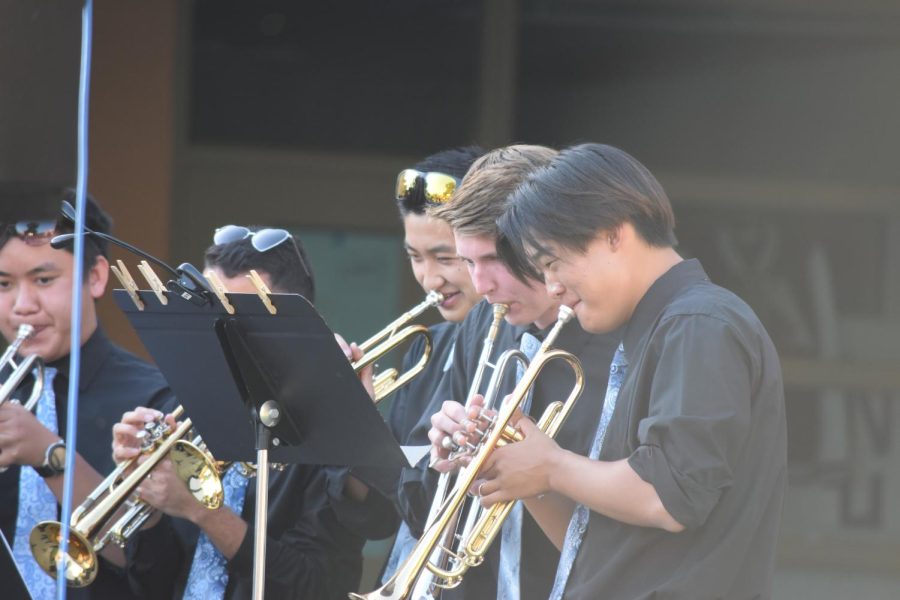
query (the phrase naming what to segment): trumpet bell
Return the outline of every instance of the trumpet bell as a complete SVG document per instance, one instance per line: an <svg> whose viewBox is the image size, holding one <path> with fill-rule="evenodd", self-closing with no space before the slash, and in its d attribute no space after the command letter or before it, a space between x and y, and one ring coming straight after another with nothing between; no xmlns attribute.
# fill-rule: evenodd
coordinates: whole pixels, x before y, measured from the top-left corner
<svg viewBox="0 0 900 600"><path fill-rule="evenodd" d="M210 458L208 454L192 443L184 440L178 440L173 446L169 455L178 476L187 486L194 498L207 508L216 509L222 505L224 497L223 488L216 463Z"/></svg>
<svg viewBox="0 0 900 600"><path fill-rule="evenodd" d="M70 529L70 536L65 563L65 578L69 586L78 588L90 585L96 577L98 569L97 556L88 540L77 531ZM52 577L56 578L57 574L61 539L61 523L52 521L45 521L38 524L31 532L29 540L33 556L41 568Z"/></svg>

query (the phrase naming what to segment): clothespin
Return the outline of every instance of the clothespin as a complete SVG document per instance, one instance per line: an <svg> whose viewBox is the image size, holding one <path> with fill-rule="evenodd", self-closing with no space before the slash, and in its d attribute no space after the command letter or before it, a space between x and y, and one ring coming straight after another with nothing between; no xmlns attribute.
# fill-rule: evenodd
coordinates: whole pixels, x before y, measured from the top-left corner
<svg viewBox="0 0 900 600"><path fill-rule="evenodd" d="M165 294L165 288L162 282L147 261L143 260L138 265L138 269L147 281L159 301L163 305L168 305L168 299Z"/></svg>
<svg viewBox="0 0 900 600"><path fill-rule="evenodd" d="M235 310L233 306L225 295L227 290L224 284L215 272L211 270L206 270L204 275L210 283L213 291L229 315L230 314L234 314Z"/></svg>
<svg viewBox="0 0 900 600"><path fill-rule="evenodd" d="M271 292L265 283L255 270L251 269L247 276L251 281L258 295L270 314L275 315L278 311L271 301L270 296Z"/></svg>
<svg viewBox="0 0 900 600"><path fill-rule="evenodd" d="M117 260L117 265L111 265L111 269L121 284L123 288L128 294L135 305L142 312L145 307L143 302L138 295L139 288L122 260Z"/></svg>

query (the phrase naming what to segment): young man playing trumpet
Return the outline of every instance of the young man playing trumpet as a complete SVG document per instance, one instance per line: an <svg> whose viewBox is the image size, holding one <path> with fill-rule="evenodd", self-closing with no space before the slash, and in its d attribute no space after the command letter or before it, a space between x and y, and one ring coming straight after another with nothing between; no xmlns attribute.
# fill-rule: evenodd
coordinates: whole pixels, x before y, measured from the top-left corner
<svg viewBox="0 0 900 600"><path fill-rule="evenodd" d="M614 358L603 410L589 457L575 455L544 435L525 419L518 422L525 440L496 450L485 466L481 488L484 504L521 497L554 544L563 549L551 599L718 598L771 598L776 545L787 473L785 408L779 360L771 340L751 308L733 294L711 283L697 260L683 260L675 250L674 219L668 197L651 173L633 157L609 145L585 144L564 151L517 190L499 227L542 269L550 289L567 289L577 317L585 329L603 333L624 327L623 340ZM600 405L601 396L591 394L582 401Z"/></svg>
<svg viewBox="0 0 900 600"><path fill-rule="evenodd" d="M49 242L54 235L72 232L72 223L60 222L25 222L0 224L0 330L8 342L14 339L20 324L33 325L35 333L19 347L19 356L37 355L46 363L44 388L34 415L16 403L4 402L0 408L0 466L11 468L0 475L0 526L13 547L15 558L33 598L55 598L56 583L34 562L29 545L30 530L41 521L59 519L57 502L62 496L67 408L73 275L75 264L71 249L54 249ZM73 503L77 506L114 466L109 454L110 428L123 412L139 404L160 407L172 397L166 382L158 370L113 344L99 327L95 302L105 291L109 273L106 241L90 235L84 239L85 252L81 323L82 329L76 470ZM133 597L121 572L104 562L95 581L89 588L69 590L69 598L124 598ZM109 233L110 219L90 196L86 206L86 225L95 231ZM122 563L122 555L111 548L106 556ZM2 365L0 380L9 377L9 365ZM60 197L73 202L74 193L60 191ZM23 390L15 398L29 394Z"/></svg>
<svg viewBox="0 0 900 600"><path fill-rule="evenodd" d="M492 303L507 304L509 308L495 343L494 359L505 350L517 347L530 356L556 320L563 295L549 296L537 272L511 250L508 240L500 234L496 224L507 208L507 197L531 172L552 160L557 151L539 146L518 145L492 151L474 163L450 203L432 210L430 214L445 221L453 228L457 251L468 268L477 292L487 299L473 310L461 327L444 398L454 399L442 404L441 411L429 418L429 438L435 445L433 451L437 458L446 459L445 438L457 434L467 427L464 405L478 365L481 343L493 318ZM546 539L530 517L515 509L485 563L466 574L460 590L447 593L442 597L521 599L544 599L551 587L558 552ZM615 349L614 337L589 335L572 321L564 327L555 346L578 356L585 368L586 395L606 388L607 368ZM550 363L538 379L532 393L529 414L539 417L550 402L565 399L572 387L572 371L563 365ZM557 438L563 446L579 453L587 454L592 433L586 423L596 422L600 408L590 403L578 403ZM500 396L512 389L516 378L514 372L505 377ZM442 460L434 466L440 470L452 470L456 465ZM487 382L486 376L482 383L482 392Z"/></svg>
<svg viewBox="0 0 900 600"><path fill-rule="evenodd" d="M255 486L246 465L233 464L222 475L225 491L224 506L211 510L198 503L175 474L171 461L163 460L139 487L139 496L159 511L127 545L128 571L132 584L146 598L246 598L252 594ZM361 570L363 537L345 525L342 510L354 501L344 498L343 479L336 485L327 468L305 465L289 465L270 473L265 588L267 597L341 599L358 585ZM284 229L253 230L237 226L226 226L215 232L214 245L206 251L206 270L215 273L231 293L256 293L246 274L253 268L273 292L298 293L314 301L314 280L303 246ZM162 412L141 408L125 414L114 428L113 454L118 462L139 455L138 433L146 422L162 417Z"/></svg>

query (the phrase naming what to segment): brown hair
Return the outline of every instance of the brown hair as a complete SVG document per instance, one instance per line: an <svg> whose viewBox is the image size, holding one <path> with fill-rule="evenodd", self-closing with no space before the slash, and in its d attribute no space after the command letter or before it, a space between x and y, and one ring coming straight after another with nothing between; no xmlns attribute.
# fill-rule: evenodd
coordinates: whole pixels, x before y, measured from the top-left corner
<svg viewBox="0 0 900 600"><path fill-rule="evenodd" d="M444 220L459 234L495 237L498 254L516 277L523 281L528 278L540 280L541 276L519 252L515 252L500 231L497 223L509 207L509 197L532 172L550 163L557 154L556 150L540 145L512 145L489 152L473 163L448 203L432 207L428 211L429 216Z"/></svg>

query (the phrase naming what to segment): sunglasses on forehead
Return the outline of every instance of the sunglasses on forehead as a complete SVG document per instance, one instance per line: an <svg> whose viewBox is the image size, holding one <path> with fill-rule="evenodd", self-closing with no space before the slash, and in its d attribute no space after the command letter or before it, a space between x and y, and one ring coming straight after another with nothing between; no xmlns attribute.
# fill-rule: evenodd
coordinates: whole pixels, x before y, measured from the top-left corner
<svg viewBox="0 0 900 600"><path fill-rule="evenodd" d="M409 198L415 191L418 181L422 179L425 199L430 204L442 204L449 201L459 182L455 177L439 172L422 172L415 169L405 169L398 174L395 196L397 200L404 200Z"/></svg>
<svg viewBox="0 0 900 600"><path fill-rule="evenodd" d="M289 240L293 246L299 261L306 275L311 276L307 266L291 233L284 229L265 228L257 231L253 231L245 226L226 225L215 230L213 240L214 245L224 245L250 238L252 247L260 253L267 252Z"/></svg>
<svg viewBox="0 0 900 600"><path fill-rule="evenodd" d="M29 246L39 246L47 244L56 235L57 227L57 220L45 220L33 221L23 220L7 226L8 230Z"/></svg>

